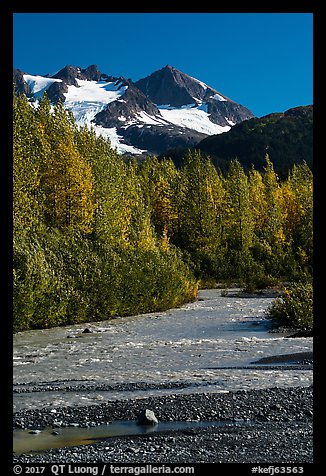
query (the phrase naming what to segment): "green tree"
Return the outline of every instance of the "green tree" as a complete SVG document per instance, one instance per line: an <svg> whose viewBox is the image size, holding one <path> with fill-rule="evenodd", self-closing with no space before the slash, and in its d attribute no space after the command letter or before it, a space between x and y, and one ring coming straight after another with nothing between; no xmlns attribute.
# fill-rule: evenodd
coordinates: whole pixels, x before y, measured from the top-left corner
<svg viewBox="0 0 326 476"><path fill-rule="evenodd" d="M251 255L251 248L253 244L254 236L254 220L250 194L250 190L248 178L238 160L231 160L228 172L225 177L224 183L225 193L225 211L224 215L225 227L225 238L227 245L227 253L226 258L228 262L229 273L234 273L234 277L238 277L243 278L248 271Z"/></svg>
<svg viewBox="0 0 326 476"><path fill-rule="evenodd" d="M13 200L14 222L14 230L24 234L37 231L42 225L42 215L39 192L40 188L40 159L41 149L38 133L38 125L36 121L34 112L27 100L26 96L23 95L18 97L14 96L13 107Z"/></svg>
<svg viewBox="0 0 326 476"><path fill-rule="evenodd" d="M178 181L175 188L178 192L177 205L177 232L175 240L176 244L187 251L191 256L196 265L198 274L214 274L218 271L221 249L222 206L223 194L223 189L221 180L215 168L209 159L202 158L199 151L188 153Z"/></svg>
<svg viewBox="0 0 326 476"><path fill-rule="evenodd" d="M289 174L288 180L282 184L284 216L284 225L285 231L292 246L292 252L293 256L296 261L300 273L305 273L312 274L313 258L313 178L311 170L306 163L294 166Z"/></svg>

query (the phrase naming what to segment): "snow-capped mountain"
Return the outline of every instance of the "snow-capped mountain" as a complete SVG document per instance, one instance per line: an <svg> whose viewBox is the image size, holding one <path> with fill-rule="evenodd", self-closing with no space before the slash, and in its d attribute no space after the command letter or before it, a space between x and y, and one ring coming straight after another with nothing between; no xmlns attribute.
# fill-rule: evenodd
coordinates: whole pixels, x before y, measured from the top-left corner
<svg viewBox="0 0 326 476"><path fill-rule="evenodd" d="M25 73L20 70L14 70L14 79L17 93L25 93L30 101L36 103L45 91L52 102L60 100L64 103L66 108L72 111L78 125L92 126L98 135L103 135L109 138L112 145L121 153L139 154L144 153L163 154L169 149L183 147L193 147L201 140L210 135L226 132L234 125L254 116L248 109L238 104L204 83L183 73L169 65L134 83L129 78L109 76L100 72L95 64L83 69L79 67L67 66L55 74L42 76Z"/></svg>

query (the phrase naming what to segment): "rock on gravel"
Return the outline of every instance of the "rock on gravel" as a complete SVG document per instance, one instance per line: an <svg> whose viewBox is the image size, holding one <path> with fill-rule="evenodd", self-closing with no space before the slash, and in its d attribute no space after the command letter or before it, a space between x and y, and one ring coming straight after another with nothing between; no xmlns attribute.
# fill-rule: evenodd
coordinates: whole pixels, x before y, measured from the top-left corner
<svg viewBox="0 0 326 476"><path fill-rule="evenodd" d="M138 414L137 419L137 424L140 425L157 425L158 423L158 421L153 411L149 409L144 409Z"/></svg>

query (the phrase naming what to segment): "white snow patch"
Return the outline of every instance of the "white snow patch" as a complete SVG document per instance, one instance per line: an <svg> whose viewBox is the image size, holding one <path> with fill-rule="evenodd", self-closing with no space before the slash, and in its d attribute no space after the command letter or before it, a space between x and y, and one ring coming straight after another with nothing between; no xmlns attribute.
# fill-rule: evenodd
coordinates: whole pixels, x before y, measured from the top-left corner
<svg viewBox="0 0 326 476"><path fill-rule="evenodd" d="M207 107L206 103L204 103L197 107L193 107L193 105L188 106L184 106L181 108L173 108L166 105L162 106L156 106L158 107L163 118L169 122L179 126L189 128L208 135L219 134L230 130L230 126L222 126L215 124L209 120L209 115L207 112Z"/></svg>
<svg viewBox="0 0 326 476"><path fill-rule="evenodd" d="M106 105L120 98L125 92L128 86L123 86L119 88L120 83L100 81L89 81L77 79L78 87L72 85L68 86L68 91L65 95L65 107L72 111L78 125L83 125L92 126L92 121L96 115L104 109Z"/></svg>
<svg viewBox="0 0 326 476"><path fill-rule="evenodd" d="M104 128L100 126L92 124L92 128L93 127L97 136L103 136L110 140L111 146L112 148L117 150L118 153L123 153L140 154L147 151L122 143L123 137L117 134L117 130L115 127L111 128Z"/></svg>
<svg viewBox="0 0 326 476"><path fill-rule="evenodd" d="M209 88L209 86L203 82L193 77L189 76L192 79L201 85L205 90Z"/></svg>
<svg viewBox="0 0 326 476"><path fill-rule="evenodd" d="M79 88L72 85L68 87L68 92L64 95L66 96L65 107L71 110L78 125L86 125L90 128L94 128L96 135L100 135L110 140L112 148L117 149L117 153L125 153L140 154L145 151L122 143L123 137L117 134L116 128L107 128L97 125L92 122L95 116L105 108L107 104L117 100L125 101L121 98L129 86L121 86L121 81L117 84L114 82L77 80ZM128 121L123 115L118 118L122 121Z"/></svg>
<svg viewBox="0 0 326 476"><path fill-rule="evenodd" d="M157 126L167 125L166 121L164 119L157 116L152 116L143 111L137 114L137 119L147 125L159 125Z"/></svg>
<svg viewBox="0 0 326 476"><path fill-rule="evenodd" d="M49 78L37 75L33 75L25 74L23 77L24 81L28 84L33 94L38 97L43 95L44 91L48 89L54 82L62 82L62 80L60 79L53 78Z"/></svg>
<svg viewBox="0 0 326 476"><path fill-rule="evenodd" d="M227 99L226 99L219 94L217 93L212 96L210 97L213 99L219 101L227 101Z"/></svg>
<svg viewBox="0 0 326 476"><path fill-rule="evenodd" d="M65 94L66 98L66 102L70 102L89 101L98 103L107 104L117 99L124 94L128 86L123 86L119 88L120 83L116 85L115 82L96 81L92 81L82 80L77 79L78 87L72 85L68 87L68 93Z"/></svg>
<svg viewBox="0 0 326 476"><path fill-rule="evenodd" d="M236 125L236 123L232 121L226 117L225 116L225 120L232 126Z"/></svg>

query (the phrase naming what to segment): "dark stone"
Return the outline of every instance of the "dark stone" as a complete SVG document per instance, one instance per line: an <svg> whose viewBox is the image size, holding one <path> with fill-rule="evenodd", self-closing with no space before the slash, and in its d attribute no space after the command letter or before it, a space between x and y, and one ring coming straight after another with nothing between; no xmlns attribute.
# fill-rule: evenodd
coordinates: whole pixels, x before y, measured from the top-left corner
<svg viewBox="0 0 326 476"><path fill-rule="evenodd" d="M213 123L223 126L230 126L230 123L226 119L226 118L236 124L237 124L245 120L253 118L253 114L245 107L230 100L224 101L218 101L212 98L207 100L208 111L210 119Z"/></svg>

